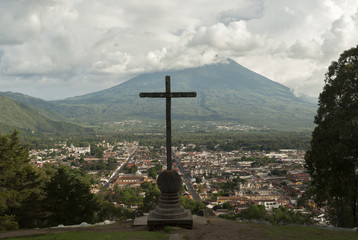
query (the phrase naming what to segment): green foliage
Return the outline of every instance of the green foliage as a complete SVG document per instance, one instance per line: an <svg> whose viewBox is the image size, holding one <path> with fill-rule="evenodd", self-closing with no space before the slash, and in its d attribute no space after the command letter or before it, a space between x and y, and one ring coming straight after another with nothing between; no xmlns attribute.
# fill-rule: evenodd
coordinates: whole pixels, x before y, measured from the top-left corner
<svg viewBox="0 0 358 240"><path fill-rule="evenodd" d="M196 152L205 149L208 142L215 140L215 144L218 144L218 150L220 150L220 146L229 140L233 143L232 147L236 150L243 148L249 150L264 150L269 151L283 149L308 149L312 131L294 132L262 131L258 132L229 132L223 133L215 130L208 132L202 132L186 133L180 132L173 128L173 145L178 146L181 144L185 144L194 143L196 146ZM77 134L74 132L69 135L63 134L49 135L27 134L21 133L21 137L28 144L30 148L40 149L49 148L55 148L55 144L62 141L67 137L71 137L71 143L75 146L85 146L97 144L100 141L105 140L106 142L113 143L120 139L128 141L139 141L140 145L158 148L165 145L165 139L163 136L153 135L143 135L139 137L135 135L127 129L123 132L119 133L112 131L107 131L103 129L99 129L95 131L100 135L88 134ZM158 151L152 151L153 158L158 158ZM151 129L145 129L146 132Z"/></svg>
<svg viewBox="0 0 358 240"><path fill-rule="evenodd" d="M160 191L157 185L149 182L143 182L140 187L141 191L145 192L145 197L144 197L142 205L140 206L140 210L144 212L149 212L149 210L153 210L158 204L159 203Z"/></svg>
<svg viewBox="0 0 358 240"><path fill-rule="evenodd" d="M19 226L18 227L18 223L15 219L15 217L14 215L10 216L6 215L4 216L0 216L0 232L2 231L6 231L17 230Z"/></svg>
<svg viewBox="0 0 358 240"><path fill-rule="evenodd" d="M261 220L265 219L266 215L267 215L267 211L266 211L264 206L262 205L250 205L248 209L242 211L237 215L240 217L246 219L261 219Z"/></svg>
<svg viewBox="0 0 358 240"><path fill-rule="evenodd" d="M139 195L140 191L140 189L136 188L120 188L116 185L113 190L113 192L109 198L113 202L121 203L125 205L140 205L142 201L142 197Z"/></svg>
<svg viewBox="0 0 358 240"><path fill-rule="evenodd" d="M206 208L204 204L201 202L196 201L188 198L186 197L180 197L180 201L182 206L186 209L190 209L192 214L196 214L201 210Z"/></svg>
<svg viewBox="0 0 358 240"><path fill-rule="evenodd" d="M0 216L15 216L15 220L10 220L6 224L10 224L18 222L22 225L31 225L29 222L23 222L24 218L29 217L29 211L25 211L30 209L31 203L35 205L32 209L35 209L36 203L38 199L39 187L41 186L39 173L29 164L28 151L27 147L19 143L18 132L14 131L11 135L3 136L0 135L0 210ZM32 217L36 219L36 215Z"/></svg>
<svg viewBox="0 0 358 240"><path fill-rule="evenodd" d="M156 179L157 175L161 172L162 168L162 165L160 164L156 164L155 167L149 168L147 172L149 178L150 177L154 179Z"/></svg>
<svg viewBox="0 0 358 240"><path fill-rule="evenodd" d="M158 174L159 173L160 173L162 169L162 165L158 163L159 164L154 165L156 166L154 167Z"/></svg>
<svg viewBox="0 0 358 240"><path fill-rule="evenodd" d="M0 230L7 230L15 229L19 227L24 228L42 227L51 225L80 223L84 221L90 222L114 218L126 218L130 217L132 213L126 210L117 208L108 200L94 195L91 191L91 183L93 179L88 175L83 172L67 167L61 167L57 168L45 164L42 169L32 167L29 163L27 146L20 145L16 130L10 135L0 137ZM136 202L141 202L138 192L130 194L136 198ZM117 194L124 198L126 194Z"/></svg>
<svg viewBox="0 0 358 240"><path fill-rule="evenodd" d="M165 233L170 234L174 231L176 230L172 227L166 226L163 228L163 230Z"/></svg>
<svg viewBox="0 0 358 240"><path fill-rule="evenodd" d="M106 161L100 160L101 161L96 161L93 163L89 163L83 160L84 161L79 160L81 161L75 162L70 163L75 166L80 166L80 169L85 171L96 170L112 170L116 169L117 163L116 161L112 161L110 160Z"/></svg>
<svg viewBox="0 0 358 240"><path fill-rule="evenodd" d="M91 193L91 185L88 179L81 173L77 170L72 169L68 167L60 167L47 184L45 188L46 194L44 201L48 215L47 219L51 225L66 224L64 225L77 224L83 222L93 222L95 212L101 207L97 196Z"/></svg>
<svg viewBox="0 0 358 240"><path fill-rule="evenodd" d="M275 168L276 169L274 169L270 171L271 175L280 176L286 176L287 174L287 170L283 170Z"/></svg>
<svg viewBox="0 0 358 240"><path fill-rule="evenodd" d="M142 198L139 197L139 193L138 189L130 188L125 193L116 185L113 190L109 189L102 189L99 195L100 205L100 209L96 213L96 221L102 221L107 219L118 220L124 220L134 218L134 211L121 206L117 208L112 202L120 203L124 203L120 201L124 201L128 204L138 205L142 202ZM129 195L133 193L135 195Z"/></svg>
<svg viewBox="0 0 358 240"><path fill-rule="evenodd" d="M23 185L22 178L27 176L28 171L31 171L28 164L29 161L28 156L28 151L26 147L19 144L19 141L17 136L18 132L14 131L13 134L6 136L0 136L0 180L0 187L1 191L0 200L0 214L2 214L6 211L19 206L22 200L29 194L27 190Z"/></svg>
<svg viewBox="0 0 358 240"><path fill-rule="evenodd" d="M96 145L98 144L95 144L91 145L91 151L90 153L91 155L101 159L103 158L103 156L105 148L101 146Z"/></svg>
<svg viewBox="0 0 358 240"><path fill-rule="evenodd" d="M157 175L158 175L157 172L154 167L150 168L149 168L147 172L148 176L149 177L155 179L156 179Z"/></svg>
<svg viewBox="0 0 358 240"><path fill-rule="evenodd" d="M273 151L281 149L308 149L309 145L310 137L311 132L298 132L300 133L271 131L255 132L221 133L214 130L209 133L189 133L191 134L176 133L173 137L173 145L176 145L192 143L198 146L205 146L207 147L210 142L215 141L215 146L218 145L218 148L212 148L217 150L224 149L221 147L230 145L230 148L224 148L229 151L241 149L242 148L250 150L260 150ZM151 145L146 142L154 143L158 142L159 147L165 144L163 138L157 139L153 137L145 141L141 139L141 144ZM270 159L270 161L275 161L274 159ZM266 158L261 159L265 160Z"/></svg>
<svg viewBox="0 0 358 240"><path fill-rule="evenodd" d="M23 130L23 132L26 132L30 135L34 135L34 132L40 132L44 134L53 133L51 134L76 133L93 133L93 130L89 128L85 128L75 124L71 123L62 116L62 118L59 114L49 113L46 111L42 111L37 108L33 106L18 102L8 97L0 95L0 107L1 111L0 126L0 131L9 133L15 128ZM59 118L50 117L48 116L56 116ZM46 116L42 115L45 114Z"/></svg>
<svg viewBox="0 0 358 240"><path fill-rule="evenodd" d="M100 198L100 202L99 206L100 206L98 211L96 214L96 219L95 217L96 222L98 222L110 219L115 219L116 217L120 217L121 215L120 213L113 203L103 198Z"/></svg>
<svg viewBox="0 0 358 240"><path fill-rule="evenodd" d="M235 160L239 162L246 161L252 161L251 166L254 167L258 167L267 165L269 163L276 163L277 161L276 159L267 157L257 157L249 156L251 157L244 156L240 158L242 159L237 159Z"/></svg>
<svg viewBox="0 0 358 240"><path fill-rule="evenodd" d="M141 183L140 187L141 191L146 192L148 192L154 189L155 188L155 184L146 181L146 182Z"/></svg>
<svg viewBox="0 0 358 240"><path fill-rule="evenodd" d="M281 206L276 209L272 209L272 211L267 211L263 205L250 205L247 209L242 211L235 216L235 218L239 217L240 218L247 219L264 220L268 221L273 224L312 224L312 220L311 215L303 214ZM230 219L233 216L229 216Z"/></svg>
<svg viewBox="0 0 358 240"><path fill-rule="evenodd" d="M127 165L126 165L121 169L127 174L135 174L137 172L138 168L136 165L132 165L131 167L127 167Z"/></svg>
<svg viewBox="0 0 358 240"><path fill-rule="evenodd" d="M303 214L299 212L295 212L284 207L280 206L279 208L275 209L272 210L272 214L268 215L268 219L272 224L276 224L283 223L288 224L292 223L297 224L312 224L312 220L311 215L305 214Z"/></svg>
<svg viewBox="0 0 358 240"><path fill-rule="evenodd" d="M222 183L216 183L214 184L215 186L219 191L219 195L223 196L227 196L231 193L236 189L238 188L238 184L239 182L243 182L247 181L245 179L241 179L238 177L232 180L233 181L229 181Z"/></svg>
<svg viewBox="0 0 358 240"><path fill-rule="evenodd" d="M233 206L228 202L225 202L222 206L223 209L233 210Z"/></svg>
<svg viewBox="0 0 358 240"><path fill-rule="evenodd" d="M327 204L330 209L331 218L332 222L342 227L353 226L353 216L355 215L353 206L357 204L355 167L358 167L358 103L357 99L358 79L358 46L342 53L338 61L331 64L326 75L324 88L319 98L319 107L314 121L317 125L312 135L311 148L307 153L305 158L307 167L312 178L312 185L315 190L315 200L320 204Z"/></svg>

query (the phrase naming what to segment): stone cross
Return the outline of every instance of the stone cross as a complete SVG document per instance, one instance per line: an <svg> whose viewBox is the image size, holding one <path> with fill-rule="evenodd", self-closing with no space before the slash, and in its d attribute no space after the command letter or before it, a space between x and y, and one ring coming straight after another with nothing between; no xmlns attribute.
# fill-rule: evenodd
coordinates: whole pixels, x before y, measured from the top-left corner
<svg viewBox="0 0 358 240"><path fill-rule="evenodd" d="M171 92L170 87L170 76L166 76L165 81L166 91L164 92L141 93L138 95L142 98L148 97L149 98L166 98L166 141L167 161L167 170L172 170L171 146L171 98L195 97L197 96L197 92Z"/></svg>

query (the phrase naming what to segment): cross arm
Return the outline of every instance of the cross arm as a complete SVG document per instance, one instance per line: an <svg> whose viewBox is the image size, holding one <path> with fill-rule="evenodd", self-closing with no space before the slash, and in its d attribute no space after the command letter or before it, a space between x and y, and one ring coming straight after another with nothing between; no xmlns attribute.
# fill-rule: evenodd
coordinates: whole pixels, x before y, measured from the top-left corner
<svg viewBox="0 0 358 240"><path fill-rule="evenodd" d="M197 95L197 93L195 92L173 92L169 93L161 92L152 92L150 93L141 93L138 95L142 98L175 98L192 97L196 97Z"/></svg>

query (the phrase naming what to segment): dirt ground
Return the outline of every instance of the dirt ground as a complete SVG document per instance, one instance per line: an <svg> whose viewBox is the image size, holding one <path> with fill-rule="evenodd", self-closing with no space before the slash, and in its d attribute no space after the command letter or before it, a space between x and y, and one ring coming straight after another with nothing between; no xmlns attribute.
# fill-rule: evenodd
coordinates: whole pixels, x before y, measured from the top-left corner
<svg viewBox="0 0 358 240"><path fill-rule="evenodd" d="M175 239L179 240L183 239L196 240L224 240L230 239L237 240L243 239L248 240L269 239L259 227L258 225L251 224L239 223L218 218L212 217L208 219L208 223L206 224L195 223L192 230L188 230L190 229L175 228L171 235L170 239L174 240ZM145 226L132 226L133 222L129 221L127 222L118 222L113 224L93 227L69 228L61 228L39 229L23 230L0 233L0 238L5 238L29 235L45 234L54 233L74 231L92 231L101 232L124 231L146 231L149 229Z"/></svg>
<svg viewBox="0 0 358 240"><path fill-rule="evenodd" d="M208 219L208 224L194 224L193 228L192 230L184 229L178 229L173 233L187 236L186 240L187 239L192 240L240 240L262 240L269 239L263 231L259 227L259 225L252 224L240 223L233 221L226 220L219 218L212 217Z"/></svg>

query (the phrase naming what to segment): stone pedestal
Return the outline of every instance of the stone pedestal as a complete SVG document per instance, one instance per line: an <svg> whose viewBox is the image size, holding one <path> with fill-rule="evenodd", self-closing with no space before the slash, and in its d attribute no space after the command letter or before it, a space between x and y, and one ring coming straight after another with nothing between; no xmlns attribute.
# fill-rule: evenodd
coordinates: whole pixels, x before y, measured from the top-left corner
<svg viewBox="0 0 358 240"><path fill-rule="evenodd" d="M147 224L151 230L157 229L166 226L178 226L191 229L193 224L193 219L190 211L183 208L180 204L179 194L178 193L181 187L182 183L181 178L178 173L174 170L169 170L161 172L158 178L157 183L161 193L159 204L154 210L150 211L148 217Z"/></svg>

